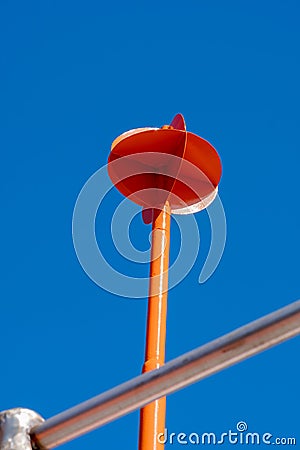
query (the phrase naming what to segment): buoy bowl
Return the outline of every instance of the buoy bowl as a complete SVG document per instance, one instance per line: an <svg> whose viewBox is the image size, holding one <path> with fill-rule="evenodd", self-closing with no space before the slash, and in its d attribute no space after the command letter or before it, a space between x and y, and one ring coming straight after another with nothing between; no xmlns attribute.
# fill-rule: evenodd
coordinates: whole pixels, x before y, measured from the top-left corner
<svg viewBox="0 0 300 450"><path fill-rule="evenodd" d="M160 128L142 128L131 130L121 135L113 142L108 161L108 172L112 181L121 193L144 208L161 208L168 199L172 211L180 210L179 214L184 214L184 209L200 203L205 199L213 197L221 177L222 168L220 159L215 149L209 142L190 132L185 131L185 124L182 115L177 115L172 122L178 129L171 125Z"/></svg>

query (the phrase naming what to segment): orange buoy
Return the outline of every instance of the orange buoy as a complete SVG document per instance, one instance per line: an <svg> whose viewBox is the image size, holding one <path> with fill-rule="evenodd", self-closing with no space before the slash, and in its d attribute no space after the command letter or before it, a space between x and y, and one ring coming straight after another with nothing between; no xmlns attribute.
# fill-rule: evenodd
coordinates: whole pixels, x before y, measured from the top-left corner
<svg viewBox="0 0 300 450"><path fill-rule="evenodd" d="M204 208L215 198L222 171L220 158L212 145L202 138L186 130L184 119L181 114L177 114L169 125L158 128L138 128L122 134L113 142L108 162L108 172L114 184L121 193L145 208L154 208L161 209L168 199L172 214L186 214L195 212Z"/></svg>

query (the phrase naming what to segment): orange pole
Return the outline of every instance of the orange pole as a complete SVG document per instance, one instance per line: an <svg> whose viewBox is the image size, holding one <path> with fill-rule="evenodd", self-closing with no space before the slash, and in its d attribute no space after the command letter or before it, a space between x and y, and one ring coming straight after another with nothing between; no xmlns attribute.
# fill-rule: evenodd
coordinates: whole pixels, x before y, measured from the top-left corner
<svg viewBox="0 0 300 450"><path fill-rule="evenodd" d="M170 208L167 201L162 210L154 210L152 224L152 240L149 291L145 358L145 362L143 368L143 373L156 369L163 365L165 361L166 324L167 310L168 273L169 261L170 233ZM139 450L164 450L164 445L158 441L157 437L159 433L163 433L165 428L166 398L163 397L147 405L141 409L140 418Z"/></svg>

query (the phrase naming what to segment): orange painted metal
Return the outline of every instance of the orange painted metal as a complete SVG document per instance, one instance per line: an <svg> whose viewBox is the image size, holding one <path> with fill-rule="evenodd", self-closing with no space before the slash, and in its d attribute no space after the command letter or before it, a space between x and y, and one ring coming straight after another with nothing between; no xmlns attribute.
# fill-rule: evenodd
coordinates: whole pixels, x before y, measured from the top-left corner
<svg viewBox="0 0 300 450"><path fill-rule="evenodd" d="M143 207L143 219L145 223L152 223L152 238L147 327L144 372L155 370L164 364L165 354L168 277L168 272L170 237L170 213L186 214L203 208L216 196L222 170L220 158L212 145L197 135L186 131L185 121L181 114L177 114L169 125L158 128L138 128L122 134L113 142L108 161L108 173L116 188L129 199ZM142 408L140 418L139 450L163 450L164 446L158 439L159 433L164 433L165 423L166 399L162 398Z"/></svg>
<svg viewBox="0 0 300 450"><path fill-rule="evenodd" d="M170 231L170 207L167 202L161 210L153 210L151 259L148 307L147 329L146 336L145 362L143 368L143 372L148 372L157 369L163 365L165 361L166 324L167 312L168 271L169 261ZM140 420L139 450L162 450L165 446L157 440L158 434L164 432L165 425L166 399L165 397L155 401L141 409Z"/></svg>
<svg viewBox="0 0 300 450"><path fill-rule="evenodd" d="M176 114L170 125L166 125L160 128L138 128L122 134L113 142L109 158L108 171L113 182L119 191L136 203L146 208L161 208L168 199L172 211L176 213L176 209L194 205L214 192L220 180L222 169L219 155L211 144L202 138L186 130L184 119L181 114Z"/></svg>

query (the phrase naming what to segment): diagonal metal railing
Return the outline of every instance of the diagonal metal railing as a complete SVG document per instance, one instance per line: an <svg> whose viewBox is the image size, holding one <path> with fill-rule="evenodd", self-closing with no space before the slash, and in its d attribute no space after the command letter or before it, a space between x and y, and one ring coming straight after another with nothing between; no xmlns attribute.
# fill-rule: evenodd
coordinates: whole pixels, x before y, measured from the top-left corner
<svg viewBox="0 0 300 450"><path fill-rule="evenodd" d="M51 418L31 430L32 442L36 449L52 449L71 440L108 423L122 416L146 405L154 400L174 392L250 357L300 334L300 300L277 311L265 316L211 342L187 353L167 363L163 367L139 376Z"/></svg>

